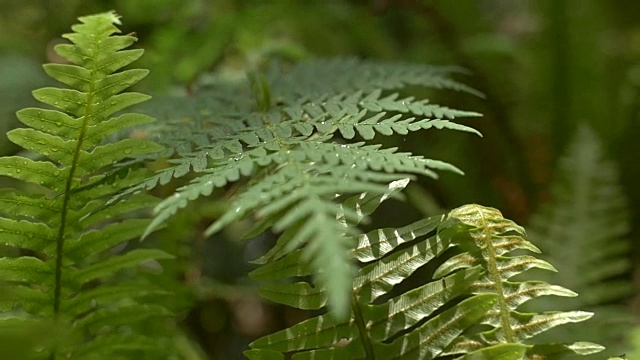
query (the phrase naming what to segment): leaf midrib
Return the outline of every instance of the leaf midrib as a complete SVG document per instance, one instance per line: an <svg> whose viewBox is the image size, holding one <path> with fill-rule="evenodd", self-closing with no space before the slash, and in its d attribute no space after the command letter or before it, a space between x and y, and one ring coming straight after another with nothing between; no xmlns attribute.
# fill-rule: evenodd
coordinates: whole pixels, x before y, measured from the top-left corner
<svg viewBox="0 0 640 360"><path fill-rule="evenodd" d="M89 89L87 93L87 101L82 119L82 124L74 152L69 173L66 181L61 209L60 223L58 235L56 241L55 287L54 294L54 307L53 309L54 321L58 320L61 302L62 280L63 255L65 235L67 224L67 216L69 212L69 205L72 193L71 189L74 182L75 174L88 126L89 118L92 114L92 104L94 96L95 74L95 70L90 70ZM93 46L96 54L100 51L99 41L95 40ZM95 57L92 57L92 68L95 69L96 63Z"/></svg>

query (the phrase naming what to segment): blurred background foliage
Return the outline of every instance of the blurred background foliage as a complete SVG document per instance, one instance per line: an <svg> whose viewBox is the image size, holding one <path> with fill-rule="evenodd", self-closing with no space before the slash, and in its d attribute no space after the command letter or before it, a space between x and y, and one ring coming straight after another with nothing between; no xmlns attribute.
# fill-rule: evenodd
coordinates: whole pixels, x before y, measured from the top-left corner
<svg viewBox="0 0 640 360"><path fill-rule="evenodd" d="M620 0L598 1L566 0L273 0L269 1L247 0L2 0L0 16L0 156L17 152L3 134L18 124L13 112L33 103L29 90L48 84L39 64L58 61L52 49L79 16L113 9L123 16L124 31L135 31L146 54L136 65L152 70L141 90L156 96L174 92L190 92L191 84L201 75L208 72L240 77L247 70L258 69L276 58L292 61L321 56L352 56L393 61L462 65L470 74L460 79L486 94L484 99L443 92L436 99L446 105L483 113L485 117L470 123L484 134L484 139L434 132L388 139L389 145L452 162L467 172L465 177L444 174L438 182L423 180L408 190L408 205L393 201L374 221L404 221L473 202L500 208L506 216L526 226L534 219L544 219L554 206L602 207L588 191L580 198L563 194L562 186L550 187L551 180L568 174L555 175L558 161L581 124L588 124L607 161L620 170L612 185L626 205L624 231L613 231L625 250L615 256L624 266L595 282L599 290L610 281L630 289L593 305L615 305L616 317L626 319L625 324L607 322L590 340L609 339L605 334L634 326L638 321L640 274L640 22L640 3ZM271 239L261 239L247 243L240 239L246 224L238 224L216 239L202 238L202 231L223 209L225 193L216 200L198 201L172 220L166 231L151 241L180 256L178 262L165 268L164 281L180 291L174 305L182 310L183 343L189 359L241 359L241 351L253 338L298 322L305 314L261 302L254 284L247 279L248 260L257 257ZM583 293L591 291L578 268L568 269L578 256L602 249L576 237L567 242L559 235L542 248L548 254L564 247L558 268L570 275L554 280ZM632 352L622 333L612 344L601 341L613 351ZM592 156L589 151L572 150L572 159ZM582 246L580 251L566 251L566 246ZM593 159L594 173L598 173L598 159Z"/></svg>

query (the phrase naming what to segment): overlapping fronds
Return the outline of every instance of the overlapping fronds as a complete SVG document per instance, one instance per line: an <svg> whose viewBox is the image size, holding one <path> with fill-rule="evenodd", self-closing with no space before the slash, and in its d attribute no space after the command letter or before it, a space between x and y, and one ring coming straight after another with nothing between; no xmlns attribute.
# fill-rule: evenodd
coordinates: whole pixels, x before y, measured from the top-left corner
<svg viewBox="0 0 640 360"><path fill-rule="evenodd" d="M602 347L589 343L528 345L526 340L555 326L587 319L592 314L577 311L569 312L521 313L517 308L532 298L548 295L575 296L572 291L538 281L510 282L510 278L530 268L553 269L550 264L531 256L507 256L516 249L538 250L523 238L523 228L506 219L496 210L475 205L466 205L445 215L428 218L397 229L386 228L343 238L350 246L349 257L361 264L352 286L350 313L346 320L337 318L330 313L311 318L282 331L258 339L245 354L250 359L285 359L286 353L293 354L292 359L435 359L455 355L463 359L499 359L546 358L561 359L571 355L598 352ZM272 301L303 309L320 310L327 304L327 292L322 283L307 279L313 272L301 258L305 252L298 250L274 259L273 252L259 260L265 264L251 274L255 279L270 282L262 286L261 294ZM425 279L406 292L397 295L396 286L451 248L457 248L459 254L450 257L437 269L431 279ZM348 201L344 207L360 209L360 216L351 220L356 222L374 209L384 198L366 194ZM403 183L394 183L388 190L389 194L402 188Z"/></svg>
<svg viewBox="0 0 640 360"><path fill-rule="evenodd" d="M144 93L122 92L148 75L145 69L120 70L142 56L142 50L127 50L136 37L116 35L120 22L114 12L80 18L72 33L64 36L72 43L56 46L57 53L71 64L45 64L46 73L70 88L45 88L34 91L34 97L50 108L27 108L17 114L26 127L8 132L8 138L31 153L25 156L0 157L0 175L15 179L16 189L0 189L0 240L10 255L0 259L0 345L15 339L20 345L1 356L35 359L154 359L175 357L169 340L160 334L171 311L153 301L167 293L131 276L120 277L121 271L134 272L143 263L172 257L157 249L129 249L128 241L159 229L168 218L190 202L238 181L227 210L205 232L208 236L245 217L254 216L257 223L249 236L270 230L280 235L274 246L254 263L262 265L250 275L262 283L260 294L274 302L322 314L255 341L245 355L251 359L506 359L556 359L599 352L601 347L591 343L556 344L536 343L530 339L559 325L584 321L593 314L579 311L525 312L521 306L538 296L576 296L571 290L539 281L518 281L513 278L530 269L555 270L548 262L521 253L539 251L524 238L524 229L490 208L470 205L397 228L381 228L361 234L359 226L386 198L397 197L412 178L419 175L436 178L438 171L462 172L450 164L382 146L379 136L402 135L421 130L446 129L480 134L456 119L480 114L452 109L402 94L407 86L462 91L478 95L474 90L450 78L457 68L381 63L351 59L316 60L294 65L274 65L264 73L250 73L245 82L204 77L192 94L165 100L173 114L157 103L152 112L164 113L163 121L155 124L150 116L120 111L149 99ZM189 180L161 202L143 192L189 174ZM170 166L148 175L142 161L163 158ZM624 263L592 273L591 280L619 274ZM576 179L581 201L589 198L590 184ZM146 219L143 210L155 205L155 219ZM606 247L606 255L619 254L625 247ZM139 127L125 138L117 134L134 126ZM596 197L610 195L608 189L595 191ZM425 278L417 281L416 271L423 270ZM599 211L615 211L619 208L605 206ZM590 165L583 169L592 179Z"/></svg>
<svg viewBox="0 0 640 360"><path fill-rule="evenodd" d="M112 203L117 203L131 194L169 182L174 178L194 173L195 177L155 207L156 217L146 231L152 231L192 200L212 194L214 190L245 178L251 179L232 200L229 211L206 231L209 236L235 220L256 213L263 218L280 217L270 224L279 232L295 225L301 230L287 250L308 244L308 259L327 259L338 254L340 232L334 223L340 206L333 200L338 196L366 192L382 194L389 182L417 175L436 177L439 170L461 172L453 165L389 148L383 148L376 140L376 135L404 135L414 131L430 129L450 129L479 134L476 130L453 121L458 118L479 116L477 113L452 109L411 97L402 97L398 92L408 85L474 91L450 78L453 68L400 64L387 64L346 59L312 61L287 68L274 67L264 75L251 74L246 82L209 81L195 90L195 96L166 101L182 109L193 107L181 115L146 130L152 138L166 147L170 166L113 199ZM348 264L338 264L336 261L315 261L317 274L325 272L329 264L336 265L329 291L335 295L330 297L339 313L345 313L349 287L343 285L352 282ZM345 259L343 254L335 259Z"/></svg>
<svg viewBox="0 0 640 360"><path fill-rule="evenodd" d="M628 316L614 306L602 305L619 303L632 293L632 283L626 279L631 266L628 255L631 244L626 237L629 227L629 213L624 195L620 186L615 164L605 158L601 142L593 131L586 125L581 124L565 155L560 159L551 189L552 201L535 214L531 223L531 235L545 252L545 259L558 264L558 273L548 277L553 281L576 290L582 295L565 303L564 307L581 307L597 312L589 327L573 327L570 332L554 332L555 336L565 337L578 332L586 339L609 339L611 343L618 341L625 332L624 322L628 321Z"/></svg>
<svg viewBox="0 0 640 360"><path fill-rule="evenodd" d="M0 174L27 183L17 189L3 189L0 193L0 243L16 249L17 256L0 258L0 279L6 282L10 297L0 299L0 328L22 324L48 324L37 333L44 335L33 339L32 358L61 359L91 359L120 358L125 354L155 354L158 350L159 339L133 332L135 322L172 315L165 307L136 301L160 291L138 283L129 284L112 280L120 270L134 268L146 261L169 258L169 254L153 249L138 249L126 252L111 251L129 240L140 236L149 223L148 219L140 218L140 210L153 206L156 199L140 193L110 208L100 209L104 201L122 189L138 183L147 176L141 169L104 182L116 163L128 158L160 151L160 146L147 140L127 139L115 142L103 142L105 138L125 128L154 121L150 116L131 113L116 115L121 110L148 99L148 95L122 91L145 77L149 71L140 69L119 70L139 58L143 50L125 50L137 40L132 36L118 36L119 17L112 12L80 18L81 23L72 27L74 32L63 36L72 43L57 45L55 51L71 64L49 64L44 66L46 73L70 88L44 88L33 91L34 98L52 108L26 108L17 113L19 120L29 127L10 131L7 135L11 141L34 153L31 158L16 156L0 158Z"/></svg>

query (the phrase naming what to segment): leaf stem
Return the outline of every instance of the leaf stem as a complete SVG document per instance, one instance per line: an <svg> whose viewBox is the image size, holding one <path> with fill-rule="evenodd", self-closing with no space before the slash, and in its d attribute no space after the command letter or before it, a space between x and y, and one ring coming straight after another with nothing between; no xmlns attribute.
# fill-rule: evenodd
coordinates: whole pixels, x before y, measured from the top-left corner
<svg viewBox="0 0 640 360"><path fill-rule="evenodd" d="M353 312L354 319L358 329L360 336L360 340L365 351L366 356L366 360L375 360L375 354L370 340L368 336L367 337L368 333L362 312L362 310L360 309L357 297L355 293L353 293L351 299L351 305Z"/></svg>
<svg viewBox="0 0 640 360"><path fill-rule="evenodd" d="M513 343L515 339L513 331L510 325L510 310L508 305L505 300L504 290L502 286L502 278L499 270L497 266L497 254L492 241L492 236L490 227L487 223L484 212L479 211L483 234L481 241L483 241L488 252L487 260L487 266L489 273L489 275L494 285L494 289L498 297L498 301L501 323L505 336L506 342Z"/></svg>
<svg viewBox="0 0 640 360"><path fill-rule="evenodd" d="M94 80L95 72L91 71L90 87L87 96L86 104L82 120L82 124L73 156L73 160L71 164L69 173L66 180L60 218L60 224L56 241L55 287L54 289L53 312L54 323L58 322L59 318L63 283L62 280L62 274L65 236L72 193L72 188L83 143L87 130L89 119L93 111L92 106L94 95ZM55 359L57 350L54 346L50 359ZM96 42L94 47L98 48L99 44ZM96 54L99 50L100 49L96 49ZM94 57L93 61L96 61Z"/></svg>

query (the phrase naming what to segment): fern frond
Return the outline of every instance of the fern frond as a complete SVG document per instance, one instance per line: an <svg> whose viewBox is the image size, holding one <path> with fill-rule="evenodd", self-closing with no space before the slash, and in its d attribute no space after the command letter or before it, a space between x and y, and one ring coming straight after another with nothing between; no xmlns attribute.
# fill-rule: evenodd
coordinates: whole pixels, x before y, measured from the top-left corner
<svg viewBox="0 0 640 360"><path fill-rule="evenodd" d="M522 255L509 257L509 253L518 250L538 251L536 247L523 238L524 229L503 217L495 210L473 204L454 210L447 215L428 218L397 229L382 229L348 237L352 246L349 256L362 264L352 283L351 315L345 320L337 318L330 313L311 318L282 331L258 339L245 354L250 359L280 359L290 352L293 359L356 359L360 358L411 359L436 359L454 355L469 359L480 358L520 359L541 356L558 359L577 354L583 355L600 351L603 347L588 343L528 345L526 339L561 324L583 321L592 314L577 311L567 312L524 313L517 310L521 305L538 296L576 296L571 290L537 281L514 282L509 279L531 267L554 268L546 262ZM275 259L271 256L260 261L266 263L250 274L255 279L269 282L261 287L261 294L272 301L303 309L319 310L326 306L328 297L325 283L313 281L307 282L297 280L315 273L302 259L307 248L302 248ZM435 271L433 278L399 295L396 288L418 270L448 253L452 247L459 248L460 254L451 256ZM476 327L479 323L489 328Z"/></svg>
<svg viewBox="0 0 640 360"><path fill-rule="evenodd" d="M346 359L363 357L367 354L390 359L401 355L408 356L415 352L415 358L423 358L429 351L438 352L436 344L445 347L467 327L477 322L495 301L494 295L485 295L470 299L461 304L459 308L441 313L411 333L397 338L389 345L385 341L416 325L446 302L462 294L472 281L480 275L478 269L461 272L449 277L425 285L378 305L370 305L375 299L385 294L398 282L448 248L448 243L443 243L440 237L433 235L424 241L362 268L353 283L352 314L350 320L344 322L329 314L307 320L291 328L260 339L252 344L253 349L245 353L249 358L259 358L274 350L281 353L296 352L295 358L313 358L318 356L329 359ZM387 248L391 251L398 246L433 232L442 219L442 216L427 222L421 221L394 232L394 237L379 236L377 241L371 241L372 234L365 234L351 238L351 244L359 244L350 255L377 253L380 258L386 253L379 248ZM324 307L327 297L323 286L297 282L290 284L268 284L262 287L261 294L271 300L297 307L318 309ZM298 251L286 255L277 261L268 263L251 274L254 278L278 280L293 276L305 276L313 273L298 258L302 253ZM340 340L346 341L346 345L340 344ZM433 349L425 344L434 344ZM382 234L384 230L374 232ZM444 327L447 331L438 331Z"/></svg>
<svg viewBox="0 0 640 360"><path fill-rule="evenodd" d="M284 102L298 103L301 98L311 100L329 94L375 91L379 89L387 90L403 88L409 85L425 86L440 89L450 89L472 93L481 96L479 92L463 84L451 79L451 74L465 72L460 67L444 66L439 67L423 65L398 63L394 64L386 64L370 61L363 61L353 58L335 58L303 63L293 69L290 77L278 77L279 70L266 77L271 80L273 97L277 99L280 96Z"/></svg>
<svg viewBox="0 0 640 360"><path fill-rule="evenodd" d="M72 27L73 33L64 35L71 43L56 46L55 51L72 64L50 64L43 66L47 74L70 88L42 88L33 92L34 98L55 109L28 108L17 112L18 119L29 127L10 131L7 135L10 140L45 160L33 160L18 156L0 158L0 174L35 185L33 193L18 189L7 189L0 192L0 241L5 245L20 249L23 256L0 258L0 277L11 285L9 289L16 296L12 304L0 299L0 324L15 318L35 322L52 322L62 336L49 336L34 346L33 357L75 359L112 358L154 348L157 340L143 334L122 335L123 328L144 320L171 316L171 312L162 306L137 302L144 295L163 293L151 287L114 281L115 275L124 269L131 269L147 261L171 258L163 251L139 249L117 254L112 249L142 234L150 220L139 217L140 211L156 203L155 198L140 194L110 208L101 208L104 201L121 190L137 183L146 175L143 169L127 171L123 176L110 177L118 162L161 151L162 147L148 140L134 139L106 142L107 138L128 127L153 122L150 116L131 113L116 116L117 112L148 99L148 95L122 91L147 76L148 70L133 69L116 72L141 57L142 50L125 50L137 40L133 36L117 36L120 20L114 12L79 18L81 23Z"/></svg>
<svg viewBox="0 0 640 360"><path fill-rule="evenodd" d="M450 109L428 104L427 100L415 101L411 98L396 100L397 94L381 99L379 90L364 97L360 91L348 97L340 95L319 103L308 102L301 106L277 108L256 117L254 113L244 114L248 118L229 119L237 124L247 123L244 127L230 128L229 124L219 124L220 120L215 122L217 130L209 131L200 128L200 133L195 131L182 135L180 129L176 129L181 136L177 139L171 136L159 140L169 147L176 144L180 144L175 150L182 158L169 160L176 165L167 168L123 195L143 189L151 189L159 184L163 185L192 171L197 172L228 171L228 175L216 175L214 184L224 185L229 181L236 181L238 172L245 176L253 173L258 169L274 162L281 165L292 158L297 161L312 160L318 157L316 149L306 148L296 150L296 146L311 146L328 142L337 130L347 139L353 139L356 132L366 140L372 140L377 132L383 135L401 134L405 136L408 132L432 128L457 130L480 134L475 129L450 121L458 117L475 117L477 113ZM350 164L353 156L339 154L326 160L337 159ZM193 141L200 150L193 153L183 147ZM403 112L423 117L422 118L404 117ZM212 144L204 145L207 135L211 137ZM384 110L400 112L396 115L389 115ZM312 136L323 141L308 141ZM334 149L327 148L328 153ZM288 155L293 150L294 154Z"/></svg>
<svg viewBox="0 0 640 360"><path fill-rule="evenodd" d="M627 255L631 245L625 237L629 228L629 210L619 182L616 166L605 157L601 142L593 131L586 125L580 125L566 153L559 161L554 182L551 188L553 200L534 215L530 226L531 237L537 241L546 254L546 259L558 263L558 273L547 277L558 283L576 289L582 296L567 301L563 306L587 308L597 313L590 326L570 329L563 333L557 330L554 335L562 338L579 333L587 340L608 339L613 343L624 336L623 325L629 317L619 308L603 305L622 301L632 293L632 284L623 278L631 266Z"/></svg>
<svg viewBox="0 0 640 360"><path fill-rule="evenodd" d="M173 177L180 177L192 171L199 172L220 166L219 162L250 157L263 160L259 165L266 166L271 161L286 158L282 155L311 137L327 143L338 129L349 140L356 131L369 141L373 136L371 130L387 136L393 133L403 134L427 128L447 128L477 133L474 129L451 122L455 118L480 116L476 113L451 109L412 98L397 99L398 94L382 95L381 89L399 89L408 84L431 86L432 82L458 84L447 78L451 70L424 66L397 65L362 62L350 60L344 62L345 69L340 70L339 76L357 75L367 82L367 75L380 71L389 82L386 86L373 78L370 86L357 89L350 87L308 98L300 96L295 102L272 106L265 111L256 111L249 82L232 87L227 83L205 85L195 97L176 99L170 103L184 110L179 119L170 118L159 126L148 129L154 139L170 150L165 155L180 154L180 158L173 160L176 165L164 170L136 188L151 188L159 184L166 184ZM266 76L277 79L270 85L274 98L290 89L277 85L278 81L297 83L304 81L300 77L310 76L300 69L319 66L319 72L324 62L320 60L309 64L301 64L291 71L283 72L276 70ZM318 83L334 84L332 78L327 80L322 71L315 75ZM450 85L456 89L464 86ZM371 68L379 69L372 72Z"/></svg>
<svg viewBox="0 0 640 360"><path fill-rule="evenodd" d="M282 231L294 225L305 232L281 250L285 253L301 246L315 247L315 254L328 261L316 262L318 275L329 271L323 264L334 264L339 273L334 272L335 284L349 284L351 275L346 259L336 228L329 223L335 222L339 204L334 201L336 197L365 192L385 194L388 183L416 175L436 177L438 171L462 172L453 165L389 148L384 148L375 140L376 135L405 135L411 132L429 129L448 129L479 134L476 130L456 122L459 118L480 116L476 113L452 109L411 97L402 97L396 92L408 85L474 91L450 78L454 68L389 64L343 59L326 61L320 60L297 65L292 69L273 68L263 76L254 74L246 82L231 85L227 82L204 84L197 92L195 97L181 98L178 106L193 108L186 114L147 129L152 138L170 149L162 155L174 156L168 160L169 166L110 200L108 207L141 191L169 183L172 179L195 173L195 177L155 207L156 216L144 235L159 227L171 216L192 201L234 182L251 179L231 202L229 211L207 229L204 235L211 235L232 222L253 214L261 218L282 217L280 221L271 223L275 231ZM348 286L329 286L339 299L328 298L340 306L337 313L346 314ZM307 84L309 71L314 72L315 84ZM323 222L324 226L311 225L315 220ZM327 69L338 72L325 77ZM359 77L356 82L347 81L353 77ZM314 255L304 259L320 259Z"/></svg>
<svg viewBox="0 0 640 360"><path fill-rule="evenodd" d="M482 323L488 325L492 329L477 334L460 338L448 353L465 353L476 349L501 343L526 343L526 340L560 325L585 321L591 317L592 313L580 311L532 313L524 313L519 311L520 306L535 297L544 296L555 296L572 297L578 295L567 289L537 281L512 282L508 280L532 268L555 271L554 267L547 262L528 255L519 255L509 256L512 252L520 250L539 252L537 248L524 238L525 234L524 228L502 217L501 213L497 210L476 205L467 205L449 212L449 220L454 222L452 229L458 233L460 246L464 252L449 259L439 266L434 275L438 277L460 269L478 266L486 269L484 275L470 286L472 293L496 293L499 299L493 309L483 318ZM592 344L576 344L570 345L558 345L559 348L541 349L532 348L527 353L542 356L548 356L541 351L556 351L560 349L575 349L574 354L591 353L603 349Z"/></svg>

